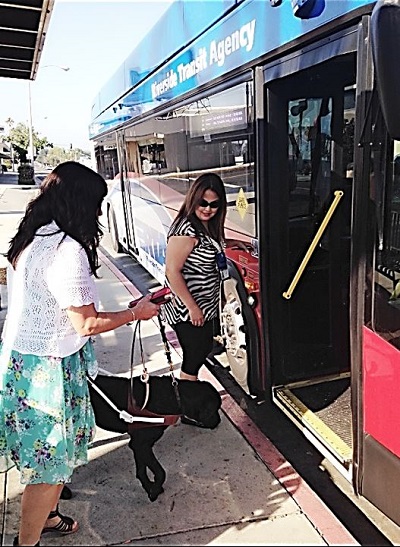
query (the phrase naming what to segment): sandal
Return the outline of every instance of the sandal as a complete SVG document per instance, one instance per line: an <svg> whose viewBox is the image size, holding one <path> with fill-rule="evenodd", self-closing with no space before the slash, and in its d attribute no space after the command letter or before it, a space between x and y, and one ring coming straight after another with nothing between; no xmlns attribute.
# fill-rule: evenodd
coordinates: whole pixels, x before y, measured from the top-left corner
<svg viewBox="0 0 400 547"><path fill-rule="evenodd" d="M73 519L71 517L65 516L59 513L58 508L58 504L56 510L49 513L48 519L52 519L57 517L61 520L54 526L48 526L42 529L42 533L51 532L66 535L73 533L77 531L79 526L77 522Z"/></svg>

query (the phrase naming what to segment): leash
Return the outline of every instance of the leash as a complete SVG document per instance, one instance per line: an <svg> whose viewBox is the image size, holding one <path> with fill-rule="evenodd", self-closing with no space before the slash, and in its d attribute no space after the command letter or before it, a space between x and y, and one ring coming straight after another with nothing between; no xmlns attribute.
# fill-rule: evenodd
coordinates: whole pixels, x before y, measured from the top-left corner
<svg viewBox="0 0 400 547"><path fill-rule="evenodd" d="M145 396L144 401L141 407L141 410L145 409L150 396L150 387L149 380L150 376L146 367L144 356L143 346L141 332L141 322L139 319L136 323L133 334L131 349L130 363L131 383L131 396L133 392L133 374L134 352L136 339L138 339L143 372L140 377L141 381L145 384ZM174 373L170 347L165 332L165 326L162 321L160 315L158 315L158 320L160 332L164 347L164 351L168 362L171 381L177 401L179 410L181 410L181 401L178 387L178 383Z"/></svg>
<svg viewBox="0 0 400 547"><path fill-rule="evenodd" d="M150 385L149 381L150 377L145 363L142 338L141 333L141 320L137 320L133 333L131 349L130 368L131 377L130 380L130 390L128 396L128 409L132 415L146 416L161 419L164 425L172 425L176 424L182 412L181 407L180 397L178 389L178 383L174 375L170 349L168 341L165 334L165 328L159 316L158 320L160 328L161 337L163 341L166 355L170 370L171 381L179 410L179 414L157 414L145 408L150 398ZM136 340L138 340L143 370L140 379L145 385L145 393L144 402L140 408L133 395L133 374L134 352ZM134 426L130 425L129 429L146 427L152 424L145 424L141 425L137 424Z"/></svg>
<svg viewBox="0 0 400 547"><path fill-rule="evenodd" d="M160 315L158 315L158 319L160 330L161 336L164 346L165 353L170 370L171 382L174 389L175 394L178 404L179 409L181 410L181 401L179 392L178 387L178 383L176 378L174 374L173 364L172 362L170 346L165 333L165 326L162 321Z"/></svg>
<svg viewBox="0 0 400 547"><path fill-rule="evenodd" d="M136 338L138 338L139 344L140 353L142 365L142 373L140 376L141 381L145 384L145 397L144 402L141 408L142 411L148 403L150 386L149 385L149 375L148 371L146 367L144 356L143 346L141 334L141 320L137 320L133 333L131 348L130 363L130 396L132 399L133 387L133 379L134 353Z"/></svg>

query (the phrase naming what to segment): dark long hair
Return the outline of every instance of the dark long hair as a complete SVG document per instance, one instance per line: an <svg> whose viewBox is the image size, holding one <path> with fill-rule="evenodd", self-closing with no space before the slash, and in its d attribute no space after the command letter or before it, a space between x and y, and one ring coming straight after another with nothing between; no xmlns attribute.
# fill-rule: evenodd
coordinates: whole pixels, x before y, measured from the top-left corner
<svg viewBox="0 0 400 547"><path fill-rule="evenodd" d="M173 226L177 225L183 218L188 218L193 225L197 229L199 233L206 233L205 227L197 217L195 211L201 200L206 190L213 190L218 196L220 205L216 213L208 222L208 235L220 242L224 240L224 227L227 209L227 203L225 189L221 179L216 173L205 173L198 177L191 186L180 209L173 223Z"/></svg>
<svg viewBox="0 0 400 547"><path fill-rule="evenodd" d="M9 262L15 267L18 259L23 250L32 242L38 229L54 221L63 232L81 244L87 255L92 273L96 276L98 265L97 247L103 234L98 218L103 200L107 193L107 185L103 177L91 169L77 162L68 161L58 165L42 182L39 195L28 203L25 214L20 223L16 234L11 240L7 256Z"/></svg>

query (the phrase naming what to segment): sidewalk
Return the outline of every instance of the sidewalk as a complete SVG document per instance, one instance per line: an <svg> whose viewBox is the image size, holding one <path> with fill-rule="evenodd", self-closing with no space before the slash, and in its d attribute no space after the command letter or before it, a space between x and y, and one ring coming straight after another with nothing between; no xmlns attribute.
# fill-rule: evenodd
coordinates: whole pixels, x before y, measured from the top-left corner
<svg viewBox="0 0 400 547"><path fill-rule="evenodd" d="M211 431L180 424L168 428L154 449L167 472L165 491L155 502L151 503L136 477L133 455L128 446L128 436L115 434L98 429L95 441L91 447L89 464L76 470L71 486L74 496L71 501L61 501L60 510L80 521L80 530L75 534L62 537L42 536L41 545L262 545L358 545L354 539L282 456L203 366L201 378L211 381L220 390L223 400L222 422L216 429ZM96 340L96 351L100 367L114 374L129 376L132 327L125 326L114 332L99 335ZM118 272L105 256L101 255L99 289L102 309L118 310L138 294L136 288ZM1 507L5 514L6 537L3 545L10 545L17 530L21 491L18 472L14 468L6 476L0 475ZM142 334L148 369L151 374L164 374L169 370L156 321L142 322ZM0 219L2 239L8 224L8 240L15 226L10 215L3 214L3 200L0 196ZM175 345L171 356L178 376L180 359L179 348ZM141 361L135 358L135 375L141 372ZM5 314L4 309L0 314L0 332ZM6 487L7 504L4 509L4 492ZM10 198L8 191L3 197Z"/></svg>

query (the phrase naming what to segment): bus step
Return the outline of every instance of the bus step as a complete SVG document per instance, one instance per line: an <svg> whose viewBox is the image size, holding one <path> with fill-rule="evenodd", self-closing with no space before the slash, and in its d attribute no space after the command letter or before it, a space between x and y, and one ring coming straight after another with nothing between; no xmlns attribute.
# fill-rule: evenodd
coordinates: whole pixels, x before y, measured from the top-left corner
<svg viewBox="0 0 400 547"><path fill-rule="evenodd" d="M322 445L331 454L347 469L350 467L352 460L352 448L341 438L323 421L311 410L296 397L292 390L282 387L274 390L273 400L302 431L311 433L306 435L312 443L314 438L318 444L317 448Z"/></svg>

